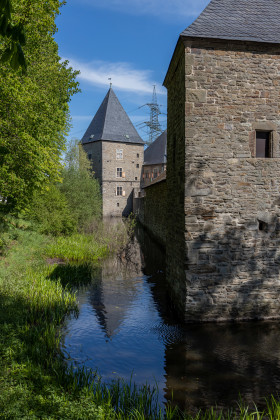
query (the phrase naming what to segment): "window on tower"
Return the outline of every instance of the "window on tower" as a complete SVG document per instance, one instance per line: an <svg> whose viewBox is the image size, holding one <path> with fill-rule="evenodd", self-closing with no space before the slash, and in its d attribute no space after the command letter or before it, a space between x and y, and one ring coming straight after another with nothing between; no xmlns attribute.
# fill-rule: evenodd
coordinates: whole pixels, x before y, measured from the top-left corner
<svg viewBox="0 0 280 420"><path fill-rule="evenodd" d="M123 194L123 190L122 186L117 186L116 193L117 196L122 196Z"/></svg>
<svg viewBox="0 0 280 420"><path fill-rule="evenodd" d="M272 157L272 145L271 136L272 138L271 132L267 131L256 131L256 157L263 158L267 158Z"/></svg>
<svg viewBox="0 0 280 420"><path fill-rule="evenodd" d="M123 158L123 149L116 149L116 159L118 160L122 160Z"/></svg>

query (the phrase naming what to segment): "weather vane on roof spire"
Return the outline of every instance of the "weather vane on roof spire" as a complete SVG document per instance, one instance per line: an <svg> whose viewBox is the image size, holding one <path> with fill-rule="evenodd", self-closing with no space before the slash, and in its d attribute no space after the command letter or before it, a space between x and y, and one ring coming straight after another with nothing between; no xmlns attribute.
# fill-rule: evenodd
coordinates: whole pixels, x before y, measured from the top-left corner
<svg viewBox="0 0 280 420"><path fill-rule="evenodd" d="M110 82L110 88L112 88L112 81L111 83L112 78L108 78L108 79Z"/></svg>

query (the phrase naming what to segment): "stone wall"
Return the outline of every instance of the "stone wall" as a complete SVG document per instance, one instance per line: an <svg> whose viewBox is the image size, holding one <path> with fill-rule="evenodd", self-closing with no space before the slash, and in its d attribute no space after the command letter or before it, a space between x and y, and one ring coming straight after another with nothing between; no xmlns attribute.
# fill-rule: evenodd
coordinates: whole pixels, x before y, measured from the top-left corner
<svg viewBox="0 0 280 420"><path fill-rule="evenodd" d="M134 201L137 202L138 218L141 224L145 226L155 239L163 245L166 245L166 228L167 224L166 213L166 196L167 194L166 181L164 180L157 183L151 185L145 188L145 197L139 198Z"/></svg>
<svg viewBox="0 0 280 420"><path fill-rule="evenodd" d="M166 170L166 164L151 164L149 165L147 164L142 166L141 183L141 187L143 188L147 186L157 178L160 174Z"/></svg>
<svg viewBox="0 0 280 420"><path fill-rule="evenodd" d="M98 141L83 145L86 151L91 154L93 169L101 185L101 189L103 202L103 216L115 216L119 217L129 215L133 209L133 191L140 188L141 171L143 160L144 146L140 144L124 143L105 141ZM122 187L125 195L117 195L117 187ZM122 150L123 155L123 159L117 159L117 150ZM117 177L117 168L121 168L123 173L122 177Z"/></svg>
<svg viewBox="0 0 280 420"><path fill-rule="evenodd" d="M92 163L92 167L95 173L95 177L101 182L102 174L102 144L99 140L95 142L91 142L83 144L83 148L87 154L89 159Z"/></svg>
<svg viewBox="0 0 280 420"><path fill-rule="evenodd" d="M184 47L181 42L176 51L172 61L170 71L172 74L172 78L168 85L167 142L167 218L166 263L166 270L167 280L170 286L170 292L179 312L184 313L185 307L186 286L185 277L185 268L184 264L185 256L185 218L184 211L185 181L185 87L184 83L185 75L185 64Z"/></svg>
<svg viewBox="0 0 280 420"><path fill-rule="evenodd" d="M280 96L280 46L263 44L197 40L185 39L185 52L181 58L185 63L185 77L178 78L178 68L170 73L167 82L169 102L167 110L181 116L182 104L175 101L180 89L178 85L185 88L185 123L184 144L180 145L184 158L184 178L176 170L171 174L170 159L168 160L169 190L172 186L179 191L181 186L185 187L184 210L180 202L175 203L176 212L181 211L185 218L184 228L185 240L184 248L185 256L180 256L180 269L176 275L174 291L181 307L185 307L185 321L240 320L280 318L280 190L279 186L280 178L279 138L280 128L279 110ZM255 130L271 131L273 153L271 158L255 158ZM177 218L169 229L169 238L181 240ZM178 131L180 124L169 117L168 134L174 129ZM174 275L178 261L169 260L169 276ZM168 137L169 146L168 153L169 158L178 149ZM177 292L186 289L183 295ZM169 200L169 211L173 208Z"/></svg>

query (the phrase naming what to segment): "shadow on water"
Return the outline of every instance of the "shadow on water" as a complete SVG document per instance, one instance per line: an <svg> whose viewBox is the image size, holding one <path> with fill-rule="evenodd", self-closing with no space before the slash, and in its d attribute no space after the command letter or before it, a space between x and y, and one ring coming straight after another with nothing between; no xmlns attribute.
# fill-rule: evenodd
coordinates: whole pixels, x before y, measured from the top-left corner
<svg viewBox="0 0 280 420"><path fill-rule="evenodd" d="M211 324L183 325L178 322L170 301L165 279L165 254L161 247L153 241L143 229L138 228L134 238L122 254L104 261L100 267L92 272L83 266L80 274L72 268L59 266L53 275L67 279L70 275L78 279L80 275L89 281L88 285L80 287L78 293L80 312L78 319L71 319L65 329L63 349L77 365L85 365L98 371L106 382L121 377L129 381L132 373L132 380L139 385L147 382L152 385L158 384L160 401L172 400L183 409L192 410L213 406L224 407L236 406L240 394L247 403L255 402L259 406L265 405L262 397L280 393L280 328L278 323L264 322L237 324Z"/></svg>

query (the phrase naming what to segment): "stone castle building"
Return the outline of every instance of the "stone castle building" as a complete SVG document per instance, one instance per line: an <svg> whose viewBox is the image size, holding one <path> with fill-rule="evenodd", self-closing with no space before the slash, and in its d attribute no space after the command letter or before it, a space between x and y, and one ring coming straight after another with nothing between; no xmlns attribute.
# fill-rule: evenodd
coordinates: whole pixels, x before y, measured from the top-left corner
<svg viewBox="0 0 280 420"><path fill-rule="evenodd" d="M167 129L163 133L158 136L154 142L149 145L144 152L144 162L142 168L141 186L142 188L148 185L156 179L160 174L166 170L167 154Z"/></svg>
<svg viewBox="0 0 280 420"><path fill-rule="evenodd" d="M280 318L280 165L279 137L280 129L280 2L273 0L212 0L196 21L181 33L164 82L168 90L167 203L167 274L176 301L179 305L186 321L202 321L240 319L261 319Z"/></svg>
<svg viewBox="0 0 280 420"><path fill-rule="evenodd" d="M96 178L100 181L103 203L103 216L127 216L133 211L133 193L140 190L140 183L144 149L144 143L134 127L111 87L85 133L82 139L82 144L91 162Z"/></svg>

